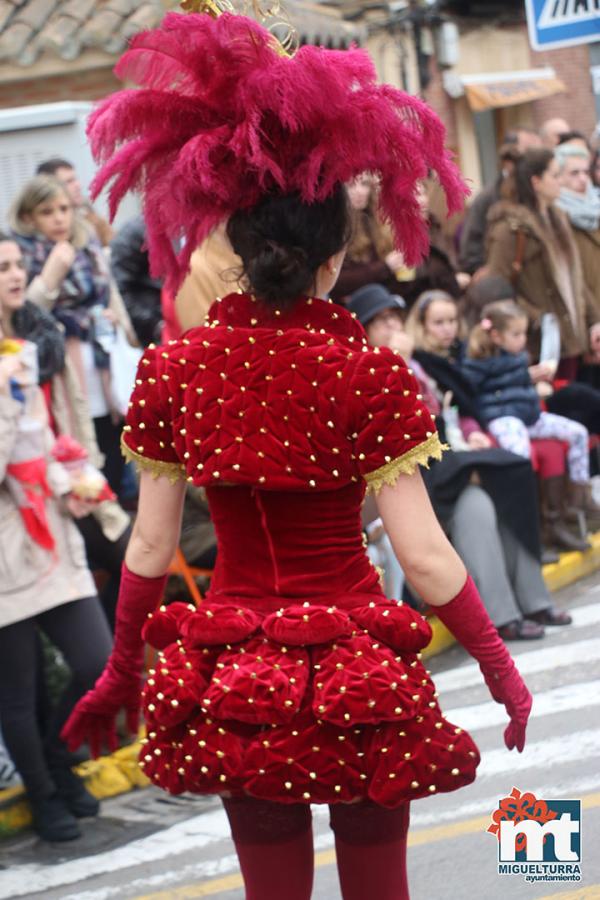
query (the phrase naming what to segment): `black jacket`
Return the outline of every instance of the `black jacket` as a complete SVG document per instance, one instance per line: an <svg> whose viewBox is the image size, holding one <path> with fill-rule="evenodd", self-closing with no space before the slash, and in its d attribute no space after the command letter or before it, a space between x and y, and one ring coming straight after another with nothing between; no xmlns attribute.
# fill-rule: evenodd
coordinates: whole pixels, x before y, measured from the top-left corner
<svg viewBox="0 0 600 900"><path fill-rule="evenodd" d="M24 305L13 312L11 322L15 334L22 339L30 341L37 345L39 383L42 385L51 380L54 375L63 370L65 363L65 340L61 325L48 313L30 301L25 301Z"/></svg>
<svg viewBox="0 0 600 900"><path fill-rule="evenodd" d="M111 269L139 340L144 347L155 340L160 342L159 326L162 320L161 297L161 282L150 275L149 269L148 252L145 245L146 239L146 225L141 215L126 223L119 231L111 243Z"/></svg>
<svg viewBox="0 0 600 900"><path fill-rule="evenodd" d="M415 359L435 382L442 393L452 391L452 404L457 406L460 416L474 418L483 428L484 424L479 418L477 400L471 384L462 369L462 363L464 356L464 343L458 339L452 347L448 357L421 349L415 350L413 355Z"/></svg>
<svg viewBox="0 0 600 900"><path fill-rule="evenodd" d="M539 417L541 409L539 399L528 372L528 358L525 353L513 354L501 350L499 355L481 359L463 359L462 369L476 396L478 419L486 424L499 417L512 416L518 418L527 426L533 425Z"/></svg>

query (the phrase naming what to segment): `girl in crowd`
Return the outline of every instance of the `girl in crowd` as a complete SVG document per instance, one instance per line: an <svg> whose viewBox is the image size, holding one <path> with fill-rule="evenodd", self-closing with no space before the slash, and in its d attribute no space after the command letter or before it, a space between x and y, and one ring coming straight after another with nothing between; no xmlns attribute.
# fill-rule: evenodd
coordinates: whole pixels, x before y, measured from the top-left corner
<svg viewBox="0 0 600 900"><path fill-rule="evenodd" d="M588 432L584 426L565 417L542 411L539 396L531 378L528 357L525 351L527 336L527 316L514 301L507 300L488 304L483 310L483 318L470 334L468 346L468 359L463 360L462 369L474 389L477 399L478 416L501 447L519 455L531 458L531 438L553 438L568 443L568 465L575 505L582 507L585 502L594 505L589 486L589 469Z"/></svg>
<svg viewBox="0 0 600 900"><path fill-rule="evenodd" d="M78 698L92 685L105 664L111 647L110 630L95 593L94 583L86 564L83 541L72 519L88 514L88 505L70 495L68 473L49 454L54 439L48 427L45 403L37 384L38 374L35 344L7 338L4 330L15 308L22 304L27 276L18 244L0 234L0 720L5 743L23 781L32 810L34 827L44 840L61 841L76 838L81 833L75 817L96 815L99 806L70 768L70 757L58 734ZM73 674L43 735L36 717L37 651L36 630L40 627L63 653Z"/></svg>
<svg viewBox="0 0 600 900"><path fill-rule="evenodd" d="M124 329L131 343L135 343L135 335L121 298L111 277L101 245L82 220L75 215L69 196L60 182L48 176L40 175L28 182L18 194L11 209L10 219L13 236L21 248L25 262L28 282L27 298L52 314L64 328L67 351L85 393L94 422L98 444L105 457L104 471L113 490L118 494L124 465L119 448L122 419L112 392L110 369L110 344L116 323Z"/></svg>
<svg viewBox="0 0 600 900"><path fill-rule="evenodd" d="M463 369L465 354L465 342L459 336L463 331L463 324L459 317L457 305L453 298L441 292L425 292L418 300L407 321L407 329L415 340L415 358L438 386L441 393L452 392L452 402L457 407L467 442L472 446L474 440L479 446L490 447L493 443L485 432L485 424L479 421L479 409L473 388ZM550 546L568 550L589 550L588 542L573 534L563 521L564 489L564 458L562 447L548 442L535 443L538 468L544 499L541 509L544 542Z"/></svg>
<svg viewBox="0 0 600 900"><path fill-rule="evenodd" d="M491 618L504 640L526 640L544 637L543 622L562 620L561 624L567 624L568 617L554 608L542 577L538 559L539 547L533 539L538 530L533 473L519 458L502 450L473 448L462 451L448 451L424 473L424 479L435 510L464 562L473 575ZM401 355L416 373L425 405L443 429L442 400L435 384L412 357L412 340L404 328L397 299L378 285L371 285L354 293L350 307L364 326L370 345L377 347L388 347ZM514 489L507 491L509 481Z"/></svg>
<svg viewBox="0 0 600 900"><path fill-rule="evenodd" d="M249 900L309 900L314 878L310 802L330 803L344 900L406 900L406 836L410 800L472 781L479 754L469 735L445 722L426 671L415 654L429 638L428 625L415 611L387 600L363 548L360 513L367 483L377 492L378 510L403 568L422 594L480 662L493 696L510 710L506 746L522 749L532 700L461 562L437 524L416 466L441 452L440 441L411 374L391 350L369 351L362 328L348 312L327 300L342 264L351 228L345 181L371 167L389 187L389 210L400 247L414 261L426 238L415 195L417 181L430 168L437 171L453 208L461 192L436 117L421 101L376 83L375 70L362 50L337 53L306 46L291 57L281 56L270 32L243 16L169 15L158 30L137 35L117 68L123 79L139 77L147 90L121 92L108 98L91 125L92 143L106 160L117 144L123 145L98 182L115 172L124 191L143 166L149 242L177 285L200 238L221 218L243 267L244 290L212 304L208 322L167 347L147 349L141 362L123 439L126 452L142 466L139 508L121 582L115 649L103 676L75 710L64 732L74 745L89 735L96 746L113 735L115 714L125 705L133 726L139 706L144 635L165 658L143 689L148 732L141 763L153 781L171 792L220 793L230 821ZM179 531L187 480L205 488L218 540L216 567L205 601L195 612L182 603L157 612ZM175 234L187 237L179 262L171 255ZM169 78L157 62L168 49Z"/></svg>

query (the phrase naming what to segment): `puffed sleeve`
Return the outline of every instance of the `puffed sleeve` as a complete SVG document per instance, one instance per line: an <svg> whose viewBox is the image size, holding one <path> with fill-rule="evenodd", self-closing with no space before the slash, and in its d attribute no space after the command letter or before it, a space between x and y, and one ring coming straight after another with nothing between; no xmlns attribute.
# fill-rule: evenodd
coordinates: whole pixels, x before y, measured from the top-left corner
<svg viewBox="0 0 600 900"><path fill-rule="evenodd" d="M381 348L360 354L351 378L349 403L351 408L353 450L359 474L366 480L369 488L377 492L384 484L393 484L399 474L412 474L419 464L427 466L431 458L440 459L444 448L439 439L434 421L422 400L417 380L401 358L389 350Z"/></svg>
<svg viewBox="0 0 600 900"><path fill-rule="evenodd" d="M186 477L185 469L175 450L173 440L168 390L162 377L163 360L159 354L160 350L152 345L146 349L139 363L133 392L131 396L121 441L123 454L128 460L132 460L139 468L151 471L156 476L165 475L173 481Z"/></svg>

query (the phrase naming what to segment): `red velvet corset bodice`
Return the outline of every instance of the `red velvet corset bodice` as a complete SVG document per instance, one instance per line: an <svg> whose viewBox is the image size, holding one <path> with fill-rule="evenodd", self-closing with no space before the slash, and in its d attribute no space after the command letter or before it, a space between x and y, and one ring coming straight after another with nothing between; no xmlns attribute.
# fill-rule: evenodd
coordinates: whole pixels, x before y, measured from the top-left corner
<svg viewBox="0 0 600 900"><path fill-rule="evenodd" d="M269 612L292 603L309 601L314 603L348 608L382 596L378 574L365 553L361 528L360 509L364 493L364 484L351 484L337 490L312 493L272 491L243 486L208 488L207 494L218 541L217 564L207 599L213 602L232 602L233 598L244 598L244 604L259 611Z"/></svg>
<svg viewBox="0 0 600 900"><path fill-rule="evenodd" d="M376 491L441 453L442 448L412 373L392 351L367 348L364 332L345 309L308 297L286 312L268 310L249 295L231 295L213 305L207 326L190 331L182 340L145 351L138 370L123 439L125 452L154 476L186 480L206 489L218 541L217 565L207 597L198 608L178 601L153 613L144 627L144 637L160 654L143 693L148 737L141 755L145 774L170 792L247 794L279 802L346 802L364 798L389 807L442 790L452 790L473 779L479 755L470 737L444 720L436 700L435 689L418 655L430 640L431 628L417 611L385 598L362 543L361 506L366 486Z"/></svg>

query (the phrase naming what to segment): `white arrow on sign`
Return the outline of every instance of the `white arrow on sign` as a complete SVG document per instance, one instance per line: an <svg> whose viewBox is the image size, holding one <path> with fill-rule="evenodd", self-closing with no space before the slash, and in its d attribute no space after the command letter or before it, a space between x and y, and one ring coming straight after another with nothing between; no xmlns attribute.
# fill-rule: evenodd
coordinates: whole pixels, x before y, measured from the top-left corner
<svg viewBox="0 0 600 900"><path fill-rule="evenodd" d="M554 26L576 24L600 17L600 0L546 0L538 24L538 28L548 28Z"/></svg>

